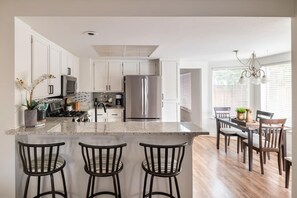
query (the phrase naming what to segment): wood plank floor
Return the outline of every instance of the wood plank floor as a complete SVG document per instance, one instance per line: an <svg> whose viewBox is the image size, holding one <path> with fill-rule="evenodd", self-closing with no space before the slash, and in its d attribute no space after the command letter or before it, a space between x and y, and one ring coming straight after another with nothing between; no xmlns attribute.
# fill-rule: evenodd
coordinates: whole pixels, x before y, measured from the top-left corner
<svg viewBox="0 0 297 198"><path fill-rule="evenodd" d="M236 154L236 140L231 140L227 155L224 151L224 142L221 138L221 148L217 150L214 136L198 136L193 143L193 158L194 160L193 169L194 198L208 198L206 197L215 198L245 198L243 197L250 198L287 198L291 197L291 180L289 189L285 189L285 171L281 177L278 173L276 154L271 155L271 159L266 161L268 162L264 166L264 175L261 175L260 170L259 156L254 152L253 168L252 172L248 171L248 163L244 164L242 161L243 153Z"/></svg>

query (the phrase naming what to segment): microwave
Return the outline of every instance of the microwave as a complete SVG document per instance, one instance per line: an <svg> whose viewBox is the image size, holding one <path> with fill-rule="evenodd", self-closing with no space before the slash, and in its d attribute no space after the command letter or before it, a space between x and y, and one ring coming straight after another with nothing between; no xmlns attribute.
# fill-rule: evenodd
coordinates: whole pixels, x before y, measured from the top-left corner
<svg viewBox="0 0 297 198"><path fill-rule="evenodd" d="M67 96L71 96L75 95L75 94L77 90L77 78L72 76L62 75L61 76L61 96L65 97Z"/></svg>

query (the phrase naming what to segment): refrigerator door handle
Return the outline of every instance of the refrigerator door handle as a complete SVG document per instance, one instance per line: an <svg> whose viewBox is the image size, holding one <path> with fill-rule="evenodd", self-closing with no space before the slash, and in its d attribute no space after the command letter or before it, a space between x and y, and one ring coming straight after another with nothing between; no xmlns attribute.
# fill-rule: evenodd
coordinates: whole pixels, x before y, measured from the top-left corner
<svg viewBox="0 0 297 198"><path fill-rule="evenodd" d="M144 94L145 92L144 99L144 115L147 116L148 112L148 106L147 101L148 97L147 99L148 95L148 81L147 77L144 77Z"/></svg>
<svg viewBox="0 0 297 198"><path fill-rule="evenodd" d="M142 109L141 107L142 111L142 115L144 115L145 101L145 89L144 91L145 85L143 84L145 84L144 80L146 79L142 78L141 79L142 86L140 87L142 87L142 91L141 95L142 99Z"/></svg>

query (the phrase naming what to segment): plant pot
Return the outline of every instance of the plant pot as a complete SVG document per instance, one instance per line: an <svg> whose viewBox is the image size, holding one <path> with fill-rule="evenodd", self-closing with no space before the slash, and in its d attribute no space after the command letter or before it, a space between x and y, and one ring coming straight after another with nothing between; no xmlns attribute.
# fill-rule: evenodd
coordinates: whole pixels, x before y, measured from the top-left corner
<svg viewBox="0 0 297 198"><path fill-rule="evenodd" d="M24 113L25 125L25 127L35 127L35 126L37 123L37 111L36 109L32 110L28 110L28 109L24 111L25 115Z"/></svg>
<svg viewBox="0 0 297 198"><path fill-rule="evenodd" d="M242 120L246 119L245 118L245 113L241 113L237 112L237 119Z"/></svg>
<svg viewBox="0 0 297 198"><path fill-rule="evenodd" d="M40 122L45 122L46 120L46 111L41 110L37 110L37 121Z"/></svg>

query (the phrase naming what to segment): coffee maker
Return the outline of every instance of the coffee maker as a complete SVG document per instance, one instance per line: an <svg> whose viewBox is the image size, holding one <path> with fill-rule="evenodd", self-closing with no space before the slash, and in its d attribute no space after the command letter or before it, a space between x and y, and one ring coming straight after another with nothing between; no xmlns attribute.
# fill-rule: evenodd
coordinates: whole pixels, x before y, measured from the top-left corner
<svg viewBox="0 0 297 198"><path fill-rule="evenodd" d="M116 107L121 108L123 104L123 98L121 94L116 94L115 99L116 97Z"/></svg>

